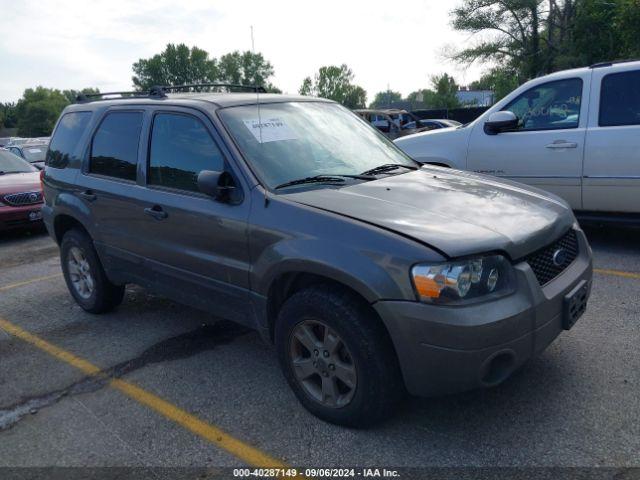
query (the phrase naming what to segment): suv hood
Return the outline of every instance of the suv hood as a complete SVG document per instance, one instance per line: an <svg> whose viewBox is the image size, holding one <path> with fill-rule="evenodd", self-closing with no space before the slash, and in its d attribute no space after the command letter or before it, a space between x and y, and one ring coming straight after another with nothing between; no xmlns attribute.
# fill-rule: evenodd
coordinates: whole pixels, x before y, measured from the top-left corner
<svg viewBox="0 0 640 480"><path fill-rule="evenodd" d="M513 259L519 259L553 241L570 228L575 220L570 208L561 200L543 192L522 185L473 174L435 167L424 167L417 171L345 187L313 189L285 195L290 200L366 222L411 238L428 245L451 257L495 251L504 251Z"/></svg>

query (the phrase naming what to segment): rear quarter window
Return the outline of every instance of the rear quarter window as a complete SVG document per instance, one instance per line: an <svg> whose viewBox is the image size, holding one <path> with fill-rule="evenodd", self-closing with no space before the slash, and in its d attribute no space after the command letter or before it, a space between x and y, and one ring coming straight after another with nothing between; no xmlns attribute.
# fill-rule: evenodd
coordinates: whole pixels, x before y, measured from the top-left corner
<svg viewBox="0 0 640 480"><path fill-rule="evenodd" d="M79 141L87 128L91 117L91 112L85 111L81 112L72 112L64 114L59 123L55 131L50 143L46 158L46 165L55 168L66 168L71 160L80 157L79 152L80 148Z"/></svg>
<svg viewBox="0 0 640 480"><path fill-rule="evenodd" d="M599 126L604 127L613 126L636 125L640 125L640 70L609 74L602 79L599 120Z"/></svg>

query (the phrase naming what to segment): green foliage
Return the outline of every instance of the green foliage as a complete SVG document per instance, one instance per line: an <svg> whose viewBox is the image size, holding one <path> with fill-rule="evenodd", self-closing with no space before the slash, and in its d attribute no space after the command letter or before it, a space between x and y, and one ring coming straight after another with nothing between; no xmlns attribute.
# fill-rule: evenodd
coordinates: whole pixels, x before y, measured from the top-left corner
<svg viewBox="0 0 640 480"><path fill-rule="evenodd" d="M87 95L92 94L96 94L100 93L100 90L96 88L89 88L91 87L78 90L71 89L61 91L70 104L76 102L78 95L83 94Z"/></svg>
<svg viewBox="0 0 640 480"><path fill-rule="evenodd" d="M39 86L34 89L26 89L21 99L17 102L16 111L18 135L25 137L31 137L46 136L50 135L57 120L61 112L69 103L66 97L60 90L54 89L50 89Z"/></svg>
<svg viewBox="0 0 640 480"><path fill-rule="evenodd" d="M512 71L500 68L493 68L486 73L478 80L474 82L470 85L471 89L478 90L490 90L494 92L494 101L497 101L503 98L512 91L519 86L516 73Z"/></svg>
<svg viewBox="0 0 640 480"><path fill-rule="evenodd" d="M227 83L246 85L258 85L263 86L269 91L276 93L280 91L267 81L274 74L274 70L270 62L266 61L262 54L248 51L243 52L235 51L224 55L219 59L217 71L219 81Z"/></svg>
<svg viewBox="0 0 640 480"><path fill-rule="evenodd" d="M601 61L640 57L640 36L637 31L640 20L640 0L466 0L451 12L453 28L469 33L477 39L475 43L453 53L451 58L465 64L477 61L493 63L493 69L486 74L500 86L519 84L537 76L564 69L584 66Z"/></svg>
<svg viewBox="0 0 640 480"><path fill-rule="evenodd" d="M348 108L364 108L366 105L366 91L362 88L352 83L354 77L353 73L346 64L339 66L322 66L313 78L307 77L304 79L299 91L301 95L310 95L330 99L340 103Z"/></svg>
<svg viewBox="0 0 640 480"><path fill-rule="evenodd" d="M133 64L134 75L132 79L135 88L139 90L146 90L155 85L174 85L198 83L210 83L218 80L218 74L217 63L215 59L210 59L207 52L197 47L190 48L184 44L168 44L164 51L147 59L141 59Z"/></svg>
<svg viewBox="0 0 640 480"><path fill-rule="evenodd" d="M432 92L427 91L427 96L426 103L430 104L431 108L444 108L449 109L456 108L461 106L457 96L459 88L454 78L446 73L443 74L432 76L431 79Z"/></svg>
<svg viewBox="0 0 640 480"><path fill-rule="evenodd" d="M267 80L275 73L273 67L260 53L244 52L236 51L223 55L220 59L210 58L207 52L197 47L190 48L184 44L168 44L164 51L147 59L140 59L132 65L134 75L132 79L134 86L137 90L146 90L155 85L177 85L207 83L231 83L245 85L257 85L264 86L268 91L277 92L280 91Z"/></svg>
<svg viewBox="0 0 640 480"><path fill-rule="evenodd" d="M8 102L6 103L0 103L0 126L3 126L5 128L14 128L17 126L16 107L15 103Z"/></svg>
<svg viewBox="0 0 640 480"><path fill-rule="evenodd" d="M389 89L383 92L379 92L375 95L374 99L370 105L370 108L388 108L392 103L402 101L402 96L400 92L396 92Z"/></svg>

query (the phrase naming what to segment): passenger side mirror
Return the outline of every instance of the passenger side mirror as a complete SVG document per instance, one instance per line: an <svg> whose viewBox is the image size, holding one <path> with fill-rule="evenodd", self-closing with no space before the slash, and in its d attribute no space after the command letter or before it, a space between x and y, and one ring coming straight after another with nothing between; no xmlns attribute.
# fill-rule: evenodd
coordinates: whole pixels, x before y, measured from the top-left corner
<svg viewBox="0 0 640 480"><path fill-rule="evenodd" d="M197 180L199 191L220 201L229 201L232 193L235 189L235 183L230 173L225 171L215 171L204 170L199 173Z"/></svg>
<svg viewBox="0 0 640 480"><path fill-rule="evenodd" d="M518 118L512 111L499 111L491 114L484 125L484 130L487 135L496 135L502 132L515 130L518 126Z"/></svg>

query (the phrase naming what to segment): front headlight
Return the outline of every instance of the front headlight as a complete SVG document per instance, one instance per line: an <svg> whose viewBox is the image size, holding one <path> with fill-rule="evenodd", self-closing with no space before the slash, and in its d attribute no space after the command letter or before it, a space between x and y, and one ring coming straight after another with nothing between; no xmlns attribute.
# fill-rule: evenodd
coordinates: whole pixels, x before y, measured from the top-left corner
<svg viewBox="0 0 640 480"><path fill-rule="evenodd" d="M514 278L512 264L502 255L488 255L480 257L458 260L436 264L419 264L414 266L411 271L414 286L418 297L423 302L443 304L450 303L458 303L485 297L494 297L506 295L514 290Z"/></svg>

